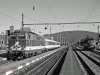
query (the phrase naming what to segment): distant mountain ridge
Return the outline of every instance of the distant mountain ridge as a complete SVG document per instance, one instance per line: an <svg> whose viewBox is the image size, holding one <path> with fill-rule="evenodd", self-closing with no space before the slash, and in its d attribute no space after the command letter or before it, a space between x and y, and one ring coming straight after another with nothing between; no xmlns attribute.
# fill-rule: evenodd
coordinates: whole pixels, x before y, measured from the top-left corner
<svg viewBox="0 0 100 75"><path fill-rule="evenodd" d="M52 35L48 34L45 34L44 37L49 37L50 36L54 38L54 40L59 41L60 41L60 34L63 40L64 39L65 39L70 42L71 41L75 41L79 40L88 36L93 38L98 39L98 33L94 32L86 31L63 31L65 32L50 34Z"/></svg>

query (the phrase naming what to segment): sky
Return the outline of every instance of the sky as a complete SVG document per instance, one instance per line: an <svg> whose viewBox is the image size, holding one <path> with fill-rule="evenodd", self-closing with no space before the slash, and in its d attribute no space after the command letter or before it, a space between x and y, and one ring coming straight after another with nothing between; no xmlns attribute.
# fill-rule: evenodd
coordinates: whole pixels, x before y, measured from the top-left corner
<svg viewBox="0 0 100 75"><path fill-rule="evenodd" d="M22 17L22 12L24 15L24 24L42 23L63 23L80 22L100 22L100 0L0 0L0 33L5 32L5 30L8 30L12 24L14 27L14 29L19 29L21 27ZM98 31L97 28L99 24L94 24L94 27L93 24L68 24L64 25L46 25L24 26L26 27L30 27L34 33L34 30L37 33L41 35L50 33L50 26L51 28L51 33L56 33L62 31L82 30L96 32ZM46 30L43 28L47 27L47 29ZM34 11L33 9L34 6ZM88 20L83 20L86 19Z"/></svg>

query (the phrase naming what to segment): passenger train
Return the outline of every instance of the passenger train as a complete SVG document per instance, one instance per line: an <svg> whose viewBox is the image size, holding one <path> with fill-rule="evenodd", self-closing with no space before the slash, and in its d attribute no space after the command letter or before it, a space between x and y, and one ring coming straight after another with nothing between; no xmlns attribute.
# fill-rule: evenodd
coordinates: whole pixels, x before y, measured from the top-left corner
<svg viewBox="0 0 100 75"><path fill-rule="evenodd" d="M15 31L15 32L10 33L10 36L8 42L9 40L9 45L8 43L9 48L7 54L7 60L11 60L24 59L32 56L35 55L46 52L50 50L52 50L60 47L60 42L55 41L53 40L45 39L44 37L32 32L19 31Z"/></svg>

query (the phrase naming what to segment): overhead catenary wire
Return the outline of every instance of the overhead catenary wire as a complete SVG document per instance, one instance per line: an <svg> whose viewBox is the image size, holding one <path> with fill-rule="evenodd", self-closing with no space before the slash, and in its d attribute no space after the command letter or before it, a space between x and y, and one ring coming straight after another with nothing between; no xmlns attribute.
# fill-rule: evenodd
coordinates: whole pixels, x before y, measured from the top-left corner
<svg viewBox="0 0 100 75"><path fill-rule="evenodd" d="M5 6L11 10L15 11L16 12L21 15L22 15L22 13L17 11L14 9L13 9L10 7L1 2L0 3ZM78 22L90 19L97 17L99 17L100 15L98 15L85 19L78 21L76 22ZM47 22L40 21L26 16L23 16L31 20L35 20L39 22L45 23ZM7 16L9 16L5 14L1 12L1 14L3 14ZM56 17L56 16L55 15L55 17Z"/></svg>
<svg viewBox="0 0 100 75"><path fill-rule="evenodd" d="M19 22L22 22L16 19L11 17L11 15L9 16L1 12L0 11L1 14L6 16ZM4 5L10 9L8 10L12 10L20 14L23 14L13 9L6 5L2 3ZM90 18L87 19L89 19L100 16L100 15L95 16ZM25 17L32 20L33 19L25 16L23 17ZM44 23L46 22L43 22L38 20L37 21ZM1 3L1 2L0 1L0 3ZM50 7L50 6L49 5L49 7ZM52 11L52 10L51 9L51 11ZM55 17L56 17L56 16L55 15ZM81 19L81 21L82 21L82 20ZM60 23L59 24L60 26Z"/></svg>
<svg viewBox="0 0 100 75"><path fill-rule="evenodd" d="M3 13L0 13L6 16L19 22L22 22L16 19L11 17L10 12L10 10L12 10L18 13L18 14L22 14L21 13L13 9L6 5L2 3L4 5L9 8L9 16ZM25 17L32 20L33 19L26 16L23 17ZM36 21L43 22L41 21L35 19ZM48 7L50 8L49 4ZM45 23L44 21L43 23ZM0 1L0 3L1 3L1 2ZM47 3L47 2L46 1L46 3ZM52 10L51 9L51 11L52 11ZM55 17L56 17L56 16L55 15Z"/></svg>
<svg viewBox="0 0 100 75"><path fill-rule="evenodd" d="M90 9L89 12L87 14L84 20L81 20L86 22L88 19L95 18L95 17L98 17L98 16L95 16L90 18L90 15L92 14L93 11L94 11L94 9L96 8L100 1L97 3L98 0L95 0L95 2L93 4ZM83 25L81 27L83 26ZM96 4L97 3L97 4ZM95 4L96 4L96 5ZM95 7L94 6L95 6ZM94 8L93 7L94 7ZM100 16L100 15L99 16Z"/></svg>
<svg viewBox="0 0 100 75"><path fill-rule="evenodd" d="M85 22L88 18L88 16L90 12L94 6L97 1L98 0L95 0L95 1L91 7L85 18Z"/></svg>
<svg viewBox="0 0 100 75"><path fill-rule="evenodd" d="M59 22L56 16L48 3L47 0L45 0L45 2L49 10L50 12L51 10L51 13L55 20L55 22L58 22L59 24ZM60 28L60 23L59 26ZM61 33L61 28L60 31ZM51 30L52 30L52 29L51 28Z"/></svg>
<svg viewBox="0 0 100 75"><path fill-rule="evenodd" d="M97 6L100 2L100 0L99 1L95 6L88 16L87 19L89 18ZM97 1L98 0L96 0L96 1Z"/></svg>
<svg viewBox="0 0 100 75"><path fill-rule="evenodd" d="M42 0L41 1L49 13L55 22L56 22L56 21L52 14L51 13Z"/></svg>
<svg viewBox="0 0 100 75"><path fill-rule="evenodd" d="M51 8L46 0L45 1L48 7L51 11L55 18L57 22L59 22L57 18Z"/></svg>
<svg viewBox="0 0 100 75"><path fill-rule="evenodd" d="M13 18L11 16L9 16L1 12L0 12L3 15L13 19L19 22L22 22L14 18ZM100 16L100 15L95 16L88 19L94 18ZM46 23L44 22L44 23L40 23L41 26L42 24L49 24L49 23ZM83 20L78 21L75 23L80 22L81 23L80 21L83 21ZM61 23L56 23L57 24L60 25ZM90 22L90 23L93 23L93 22ZM84 24L85 22L83 22ZM96 22L94 22L95 24ZM97 22L98 24L99 22ZM51 24L53 24L52 22ZM89 22L88 22L89 23ZM38 24L38 23L37 23ZM64 24L64 23L63 23ZM66 24L66 23L65 24ZM26 25L26 24L25 25Z"/></svg>
<svg viewBox="0 0 100 75"><path fill-rule="evenodd" d="M1 12L0 11L1 14L12 19L17 21L18 22L22 22L18 20L17 19L13 18L12 17L5 14Z"/></svg>
<svg viewBox="0 0 100 75"><path fill-rule="evenodd" d="M90 19L97 17L99 17L100 15L98 15L85 19L84 19L76 22L79 22Z"/></svg>
<svg viewBox="0 0 100 75"><path fill-rule="evenodd" d="M79 22L90 19L97 17L99 17L100 15L96 15L96 16L91 17L87 19L84 19L76 22ZM81 28L83 26L82 24ZM80 26L80 25L79 24L79 26Z"/></svg>
<svg viewBox="0 0 100 75"><path fill-rule="evenodd" d="M51 11L51 12L53 15L56 21L56 22L60 23L52 10L47 1L48 0L45 0L46 3L48 7ZM60 28L60 25L59 26Z"/></svg>
<svg viewBox="0 0 100 75"><path fill-rule="evenodd" d="M20 14L21 13L17 11L6 5L4 3L0 2L1 4L14 11Z"/></svg>
<svg viewBox="0 0 100 75"><path fill-rule="evenodd" d="M10 7L1 2L0 3L9 9L12 10L17 13L21 15L22 15L22 13L17 11L14 9L13 9ZM45 22L38 20L28 17L24 15L24 17L30 19L30 20L34 20L40 22L45 23Z"/></svg>

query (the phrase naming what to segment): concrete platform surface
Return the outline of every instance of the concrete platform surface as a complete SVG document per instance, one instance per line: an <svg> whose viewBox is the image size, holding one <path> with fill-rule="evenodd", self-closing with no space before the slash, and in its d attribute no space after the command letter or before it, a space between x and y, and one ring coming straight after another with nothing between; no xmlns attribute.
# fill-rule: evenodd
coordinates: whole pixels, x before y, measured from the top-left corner
<svg viewBox="0 0 100 75"><path fill-rule="evenodd" d="M84 75L83 71L82 71L80 66L77 60L73 51L71 47L69 47L69 49L64 62L61 70L59 75Z"/></svg>

